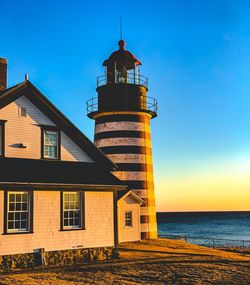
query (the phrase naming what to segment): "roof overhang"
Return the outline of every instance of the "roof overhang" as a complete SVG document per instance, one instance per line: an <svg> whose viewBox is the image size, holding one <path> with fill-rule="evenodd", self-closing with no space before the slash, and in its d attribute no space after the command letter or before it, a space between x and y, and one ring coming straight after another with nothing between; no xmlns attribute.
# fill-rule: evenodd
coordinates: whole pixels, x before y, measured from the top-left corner
<svg viewBox="0 0 250 285"><path fill-rule="evenodd" d="M46 186L49 189L67 188L82 189L126 189L124 183L106 169L95 163L64 161L55 161L39 159L5 158L0 158L0 184L7 187L12 185L17 186L19 185L29 187L37 187L37 189L41 189Z"/></svg>
<svg viewBox="0 0 250 285"><path fill-rule="evenodd" d="M39 183L19 182L0 182L0 190L31 190L52 191L58 191L62 190L73 191L89 191L96 192L100 191L105 192L110 192L119 191L127 189L127 185L106 185L84 184L69 184L47 183Z"/></svg>
<svg viewBox="0 0 250 285"><path fill-rule="evenodd" d="M131 190L129 191L127 191L122 197L118 199L118 202L123 200L127 198L129 196L130 196L135 200L141 205L145 204L144 203L144 201L137 195Z"/></svg>

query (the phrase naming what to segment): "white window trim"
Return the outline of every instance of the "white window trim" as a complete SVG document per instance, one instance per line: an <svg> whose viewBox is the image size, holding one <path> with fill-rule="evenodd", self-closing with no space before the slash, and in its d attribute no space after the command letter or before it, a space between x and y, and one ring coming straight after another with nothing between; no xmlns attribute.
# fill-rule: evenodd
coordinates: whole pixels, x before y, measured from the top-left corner
<svg viewBox="0 0 250 285"><path fill-rule="evenodd" d="M59 157L59 131L55 130L56 131L52 130L43 130L43 157L47 159L53 159L57 160ZM49 133L56 134L56 146L50 144L46 144L46 133ZM56 156L54 157L50 157L49 155L45 155L45 146L54 147L56 147Z"/></svg>
<svg viewBox="0 0 250 285"><path fill-rule="evenodd" d="M125 226L126 228L130 228L133 227L133 211L125 211L125 216L124 214L125 222L124 220ZM126 221L129 219L126 219L126 213L130 213L131 215L131 220L130 218L131 222L131 225L126 225Z"/></svg>
<svg viewBox="0 0 250 285"><path fill-rule="evenodd" d="M22 191L24 192L16 191L18 192L12 191L8 191L7 194L7 215L6 219L7 225L7 233L16 233L29 232L30 230L30 195L28 191ZM8 226L9 219L8 218L8 214L11 213L15 213L17 212L21 212L19 213L26 212L28 213L27 228L25 229L9 229ZM9 211L10 199L10 194L24 194L27 193L28 200L27 203L27 211Z"/></svg>
<svg viewBox="0 0 250 285"><path fill-rule="evenodd" d="M62 196L63 202L62 200L63 206L62 204L63 208L62 219L62 224L63 230L78 229L82 229L82 223L83 225L82 216L82 210L83 212L82 205L81 193L80 191L72 192L67 192L63 191L63 198ZM65 198L64 198L66 194L76 194L78 193L79 195L79 225L67 226L64 225L64 212L67 211L74 210L72 211L77 211L77 209L65 209Z"/></svg>

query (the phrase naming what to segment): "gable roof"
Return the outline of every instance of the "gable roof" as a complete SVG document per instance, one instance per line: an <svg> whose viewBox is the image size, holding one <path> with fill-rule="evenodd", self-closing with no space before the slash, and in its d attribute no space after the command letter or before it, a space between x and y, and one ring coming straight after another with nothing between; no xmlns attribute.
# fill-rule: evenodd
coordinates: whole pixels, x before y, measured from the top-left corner
<svg viewBox="0 0 250 285"><path fill-rule="evenodd" d="M73 123L42 94L29 80L25 80L25 81L12 87L0 92L0 110L12 102L23 96L24 96L33 104L53 122L57 126L79 146L90 157L97 163L109 170L115 170L117 167L100 149L95 146L93 142L88 139Z"/></svg>
<svg viewBox="0 0 250 285"><path fill-rule="evenodd" d="M127 197L130 196L132 196L134 200L136 200L139 204L140 202L140 205L144 204L144 201L134 192L130 190L121 190L123 191L119 191L118 194L118 201L123 200Z"/></svg>
<svg viewBox="0 0 250 285"><path fill-rule="evenodd" d="M61 186L76 187L83 187L83 189L101 189L105 188L110 190L114 189L119 190L128 188L124 183L107 170L93 163L80 162L58 161L42 160L32 159L10 158L2 157L4 158L0 158L0 185L11 185L15 184L32 186L34 185L49 185L50 189L61 189ZM45 189L46 187L40 189Z"/></svg>

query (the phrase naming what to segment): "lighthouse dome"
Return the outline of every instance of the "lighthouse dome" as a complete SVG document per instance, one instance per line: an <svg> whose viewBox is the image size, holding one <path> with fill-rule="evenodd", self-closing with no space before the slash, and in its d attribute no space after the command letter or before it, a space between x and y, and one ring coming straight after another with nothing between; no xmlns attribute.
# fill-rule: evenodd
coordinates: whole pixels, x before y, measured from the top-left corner
<svg viewBox="0 0 250 285"><path fill-rule="evenodd" d="M119 49L111 54L108 59L107 59L103 62L103 66L110 67L108 66L112 66L116 63L125 67L127 71L128 70L133 69L137 66L142 64L141 63L130 51L126 50L125 49L126 42L123 40L119 40L118 45L119 45Z"/></svg>

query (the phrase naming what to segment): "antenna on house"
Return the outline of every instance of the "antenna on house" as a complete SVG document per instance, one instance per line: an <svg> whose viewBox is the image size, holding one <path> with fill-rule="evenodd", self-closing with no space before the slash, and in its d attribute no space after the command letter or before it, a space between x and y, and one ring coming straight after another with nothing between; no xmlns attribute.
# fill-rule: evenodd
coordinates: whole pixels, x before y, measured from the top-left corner
<svg viewBox="0 0 250 285"><path fill-rule="evenodd" d="M27 74L25 74L25 81L28 81L29 77L29 75Z"/></svg>
<svg viewBox="0 0 250 285"><path fill-rule="evenodd" d="M120 15L120 38L122 41L122 15Z"/></svg>

